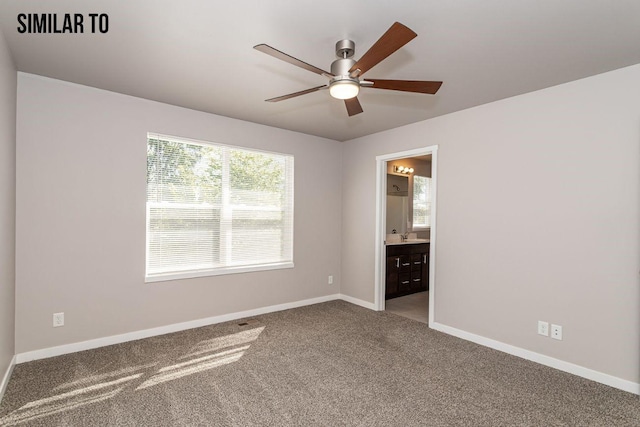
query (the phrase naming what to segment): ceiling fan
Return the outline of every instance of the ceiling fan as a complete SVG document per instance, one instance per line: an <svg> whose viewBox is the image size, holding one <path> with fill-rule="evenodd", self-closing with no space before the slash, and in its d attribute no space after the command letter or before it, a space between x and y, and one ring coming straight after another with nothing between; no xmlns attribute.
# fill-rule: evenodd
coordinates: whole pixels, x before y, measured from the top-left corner
<svg viewBox="0 0 640 427"><path fill-rule="evenodd" d="M361 79L362 75L417 36L413 31L399 22L395 22L358 61L352 59L355 49L355 43L350 40L341 40L336 43L336 55L340 58L331 63L331 73L309 64L265 44L254 45L255 49L279 59L330 79L328 84L265 100L269 102L277 102L328 88L332 97L344 100L348 114L352 116L364 112L357 97L361 87L431 94L435 94L443 83L438 81L394 80L372 79L367 80Z"/></svg>

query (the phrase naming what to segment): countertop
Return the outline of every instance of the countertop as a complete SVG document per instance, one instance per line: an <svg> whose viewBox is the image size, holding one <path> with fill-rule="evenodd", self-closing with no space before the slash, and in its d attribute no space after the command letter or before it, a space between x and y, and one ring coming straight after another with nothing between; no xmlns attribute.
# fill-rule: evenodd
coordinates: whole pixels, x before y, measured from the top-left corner
<svg viewBox="0 0 640 427"><path fill-rule="evenodd" d="M398 245L417 244L430 243L430 239L408 239L408 240L397 242L391 242L387 241L384 243L388 246L393 245Z"/></svg>

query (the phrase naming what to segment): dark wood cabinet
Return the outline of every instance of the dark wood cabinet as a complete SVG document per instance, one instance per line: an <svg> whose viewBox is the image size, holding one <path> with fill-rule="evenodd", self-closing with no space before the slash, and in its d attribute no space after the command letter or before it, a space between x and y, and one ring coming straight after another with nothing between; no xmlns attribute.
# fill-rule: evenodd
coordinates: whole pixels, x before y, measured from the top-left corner
<svg viewBox="0 0 640 427"><path fill-rule="evenodd" d="M385 299L389 299L414 293L429 290L429 243L420 243L418 244L411 244L389 245L386 248L386 284Z"/></svg>

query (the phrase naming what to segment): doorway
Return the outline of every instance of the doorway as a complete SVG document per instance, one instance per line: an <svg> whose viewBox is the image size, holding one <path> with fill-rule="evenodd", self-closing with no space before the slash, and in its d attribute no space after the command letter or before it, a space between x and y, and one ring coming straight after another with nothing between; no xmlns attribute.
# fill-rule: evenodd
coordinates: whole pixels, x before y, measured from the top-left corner
<svg viewBox="0 0 640 427"><path fill-rule="evenodd" d="M421 244L424 240L426 228L428 228L428 270L424 270L428 279L428 296L419 294L419 290L409 298L405 297L401 304L389 304L403 306L419 304L426 304L423 310L428 310L428 324L433 324L435 317L434 310L436 289L435 274L436 220L437 158L437 145L423 148L389 154L376 157L377 166L376 181L376 194L375 285L375 299L374 303L377 310L381 311L386 309L387 249L387 244L397 243L393 231L403 236L396 236L404 240L409 238L412 244L416 240ZM419 216L414 217L410 214L406 227L401 225L388 231L387 227L393 227L393 220L388 223L387 212L388 205L387 201L389 190L394 191L398 188L390 184L395 183L395 177L393 183L387 181L387 175L389 171L396 172L389 175L409 175L415 171L407 172L398 168L401 160L405 160L408 165L410 160L423 160L429 155L431 159L430 212L426 224L419 224L423 227L413 227L413 219L419 220ZM400 188L400 194L405 189ZM416 238L419 232L421 238ZM391 204L397 203L392 199ZM408 204L412 207L413 201Z"/></svg>

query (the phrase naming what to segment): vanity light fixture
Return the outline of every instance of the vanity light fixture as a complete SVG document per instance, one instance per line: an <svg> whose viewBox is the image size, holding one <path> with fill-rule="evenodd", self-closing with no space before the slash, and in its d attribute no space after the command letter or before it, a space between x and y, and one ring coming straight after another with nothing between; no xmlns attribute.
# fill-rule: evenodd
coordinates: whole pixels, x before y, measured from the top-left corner
<svg viewBox="0 0 640 427"><path fill-rule="evenodd" d="M395 166L394 169L396 173L410 174L414 172L414 169L410 167L399 166Z"/></svg>

